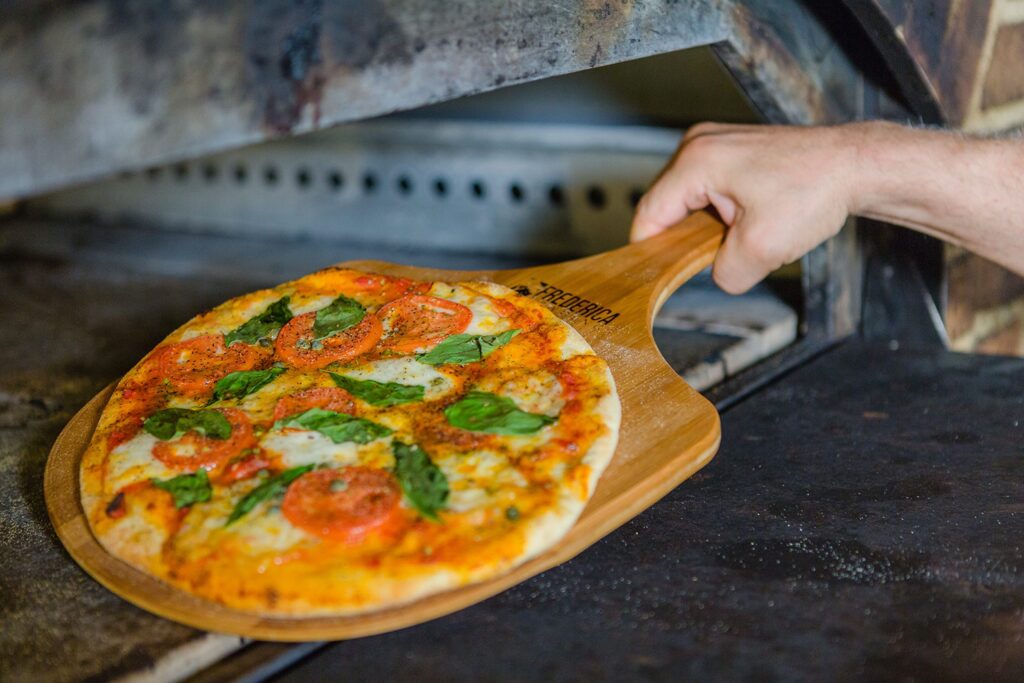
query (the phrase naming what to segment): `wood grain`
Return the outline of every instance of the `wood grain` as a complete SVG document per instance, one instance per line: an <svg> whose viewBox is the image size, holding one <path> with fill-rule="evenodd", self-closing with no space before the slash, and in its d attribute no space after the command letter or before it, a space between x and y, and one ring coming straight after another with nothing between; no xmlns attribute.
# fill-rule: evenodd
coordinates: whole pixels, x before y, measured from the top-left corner
<svg viewBox="0 0 1024 683"><path fill-rule="evenodd" d="M654 316L668 294L711 262L725 233L721 222L701 211L662 235L603 254L554 265L503 271L458 272L417 268L372 261L345 263L349 267L422 279L453 281L487 279L512 287L546 303L561 318L575 327L610 365L622 404L623 421L617 450L582 515L564 539L546 553L493 580L434 595L400 607L357 616L296 618L266 617L230 609L186 593L137 570L106 553L90 531L79 498L78 474L80 459L114 386L99 393L73 417L53 445L46 468L44 483L47 507L54 527L71 555L91 576L118 595L151 612L202 629L271 640L296 641L353 638L402 628L447 614L480 601L541 572L566 561L647 508L707 463L717 450L720 436L719 417L711 404L689 386L664 362L650 334Z"/></svg>

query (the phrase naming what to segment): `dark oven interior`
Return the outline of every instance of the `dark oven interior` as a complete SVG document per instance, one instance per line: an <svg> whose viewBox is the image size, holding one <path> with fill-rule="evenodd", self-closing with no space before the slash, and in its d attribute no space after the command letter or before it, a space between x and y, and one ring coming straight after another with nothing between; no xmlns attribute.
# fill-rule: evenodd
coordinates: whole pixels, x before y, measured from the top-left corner
<svg viewBox="0 0 1024 683"><path fill-rule="evenodd" d="M647 2L511 3L463 2L71 3L14 2L0 29L0 184L0 274L4 296L0 430L4 606L0 669L15 678L107 678L126 675L207 680L326 677L463 679L779 678L965 676L976 670L1007 677L1024 664L1020 635L1024 595L1017 482L1024 472L1003 413L1019 406L1020 361L948 353L979 337L976 298L1004 303L1021 292L1005 278L981 292L965 274L982 267L936 242L854 220L835 238L740 298L723 294L704 273L671 297L655 321L655 337L667 362L722 410L725 438L719 458L702 473L576 560L472 609L399 633L333 645L248 643L236 637L201 633L140 611L108 593L70 562L50 528L41 494L42 469L50 443L74 411L179 323L225 298L348 259L371 258L451 268L508 267L601 252L625 242L633 207L689 125L701 121L824 124L878 117L990 129L1019 125L1017 103L975 93L1007 90L999 65L985 62L1000 28L1024 22L1014 3L895 2Z"/></svg>

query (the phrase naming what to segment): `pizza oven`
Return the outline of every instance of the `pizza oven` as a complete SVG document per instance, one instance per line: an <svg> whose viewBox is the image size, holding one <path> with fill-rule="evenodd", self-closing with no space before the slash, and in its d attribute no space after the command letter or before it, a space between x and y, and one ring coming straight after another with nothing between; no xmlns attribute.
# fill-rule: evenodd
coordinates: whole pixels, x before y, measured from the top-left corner
<svg viewBox="0 0 1024 683"><path fill-rule="evenodd" d="M42 499L42 473L48 447L72 414L180 322L231 296L348 259L371 258L448 268L498 268L566 259L623 245L634 207L689 125L702 121L828 124L874 117L999 134L1024 123L1024 1L852 0L837 2L742 0L514 2L391 0L315 0L138 2L18 0L0 18L0 232L4 371L0 385L2 602L0 678L186 680L425 679L904 678L1010 678L1024 666L1024 588L1018 423L1024 374L1020 279L929 238L861 220L742 297L726 296L703 273L668 300L655 322L655 338L668 363L716 404L723 417L723 446L711 466L576 559L475 607L405 631L340 643L273 644L196 631L141 611L107 592L76 567L51 530Z"/></svg>

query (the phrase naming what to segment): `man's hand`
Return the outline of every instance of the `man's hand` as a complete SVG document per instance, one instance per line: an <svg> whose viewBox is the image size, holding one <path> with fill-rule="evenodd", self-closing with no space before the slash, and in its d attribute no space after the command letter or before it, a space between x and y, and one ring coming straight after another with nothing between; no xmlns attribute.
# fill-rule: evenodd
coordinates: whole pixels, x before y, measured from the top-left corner
<svg viewBox="0 0 1024 683"><path fill-rule="evenodd" d="M783 127L701 124L689 130L672 160L640 203L633 223L632 240L639 240L665 230L693 211L712 205L730 227L714 265L713 277L724 290L733 293L744 292L775 268L794 260L836 233L850 213L900 225L955 243L1024 276L1024 137L969 137L957 132L913 128L877 121L830 127Z"/></svg>
<svg viewBox="0 0 1024 683"><path fill-rule="evenodd" d="M641 200L633 222L631 240L636 241L659 233L686 217L691 212L712 205L730 228L713 267L713 278L722 289L733 294L746 291L773 270L796 259L837 232L855 207L855 170L858 166L858 139L865 124L821 128L729 125L706 123L691 127L668 166Z"/></svg>

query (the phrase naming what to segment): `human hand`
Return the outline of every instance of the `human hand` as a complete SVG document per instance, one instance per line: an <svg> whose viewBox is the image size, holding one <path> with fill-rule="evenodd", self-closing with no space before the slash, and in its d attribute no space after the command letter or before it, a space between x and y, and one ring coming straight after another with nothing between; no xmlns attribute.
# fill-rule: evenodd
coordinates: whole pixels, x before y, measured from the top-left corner
<svg viewBox="0 0 1024 683"><path fill-rule="evenodd" d="M632 227L631 240L636 242L665 230L694 211L713 205L729 229L713 266L713 278L722 289L734 295L746 291L772 271L796 259L838 232L854 207L858 141L866 124L826 127L789 127L703 123L689 129L671 161L638 204Z"/></svg>

